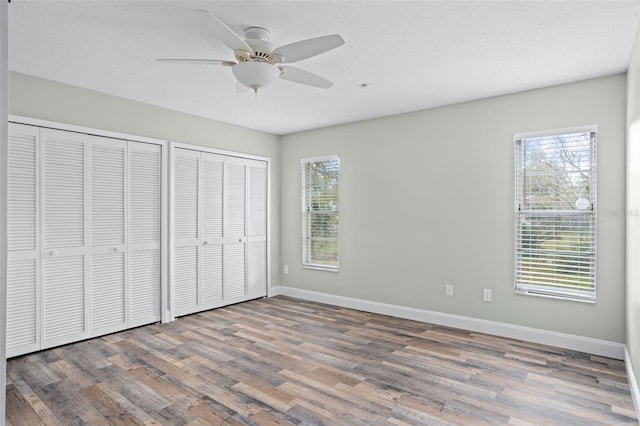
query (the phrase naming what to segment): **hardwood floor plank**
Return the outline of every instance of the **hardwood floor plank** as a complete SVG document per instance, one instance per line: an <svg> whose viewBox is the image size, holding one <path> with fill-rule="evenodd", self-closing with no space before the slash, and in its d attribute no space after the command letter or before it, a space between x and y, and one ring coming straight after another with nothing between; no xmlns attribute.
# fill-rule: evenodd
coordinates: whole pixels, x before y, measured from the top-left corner
<svg viewBox="0 0 640 426"><path fill-rule="evenodd" d="M279 412L275 412L270 410L263 410L250 417L250 420L256 424L266 426L275 426L296 425L298 422L291 418L287 415L283 413Z"/></svg>
<svg viewBox="0 0 640 426"><path fill-rule="evenodd" d="M199 376L193 376L182 382L187 386L216 401L228 408L234 413L247 417L260 411L261 407L255 404L253 398L247 398L245 395L237 394L213 383Z"/></svg>
<svg viewBox="0 0 640 426"><path fill-rule="evenodd" d="M170 401L172 405L189 406L196 404L200 397L195 393L190 394L184 392L184 390L175 384L176 378L168 375L158 376L152 373L148 370L144 368L138 368L130 370L130 374L138 379L154 391Z"/></svg>
<svg viewBox="0 0 640 426"><path fill-rule="evenodd" d="M6 425L192 425L370 425L583 425L638 424L627 380L624 362L553 347L283 297L263 299L182 317L171 323L146 326L8 360Z"/></svg>
<svg viewBox="0 0 640 426"><path fill-rule="evenodd" d="M99 389L125 409L134 417L146 425L150 425L159 424L149 413L125 397L107 383L102 382L95 385L99 388Z"/></svg>
<svg viewBox="0 0 640 426"><path fill-rule="evenodd" d="M155 414L170 405L171 403L167 396L161 395L135 377L117 367L116 366L101 369L99 383L107 383L117 392L147 413L155 417Z"/></svg>
<svg viewBox="0 0 640 426"><path fill-rule="evenodd" d="M189 407L189 410L196 415L196 416L207 424L212 425L222 425L230 416L225 412L217 409L210 405L205 402L201 402L193 406Z"/></svg>
<svg viewBox="0 0 640 426"><path fill-rule="evenodd" d="M24 381L18 381L14 383L16 388L20 394L36 413L39 418L46 424L55 426L61 424L51 411Z"/></svg>
<svg viewBox="0 0 640 426"><path fill-rule="evenodd" d="M118 403L112 399L98 387L94 385L83 388L79 392L95 409L103 415L109 424L116 425L142 425L143 423L138 420Z"/></svg>
<svg viewBox="0 0 640 426"><path fill-rule="evenodd" d="M278 389L270 391L262 386L251 386L241 382L233 386L230 388L237 392L248 396L282 412L285 412L290 409L295 398Z"/></svg>
<svg viewBox="0 0 640 426"><path fill-rule="evenodd" d="M78 387L68 381L61 381L33 389L40 399L62 423L66 425L85 424L95 424L104 425L108 424L107 420L77 392Z"/></svg>
<svg viewBox="0 0 640 426"><path fill-rule="evenodd" d="M46 425L26 399L21 395L14 385L9 385L6 390L6 397L7 413L6 417L7 423L17 426L22 425Z"/></svg>
<svg viewBox="0 0 640 426"><path fill-rule="evenodd" d="M341 414L338 418L342 418L342 414L350 416L351 421L362 422L372 422L378 419L376 412L382 409L377 402L363 398L355 393L345 392L335 387L326 385L322 383L306 377L293 374L287 371L281 373L292 380L279 387L287 392L298 395L298 399L302 399L312 403L320 403L321 406L330 407ZM311 394L309 390L315 391Z"/></svg>
<svg viewBox="0 0 640 426"><path fill-rule="evenodd" d="M46 363L40 362L38 354L34 354L19 358L18 358L7 366L7 375L13 380L22 380L28 383L33 387L34 386L38 387L48 385L59 381L60 377L52 371Z"/></svg>

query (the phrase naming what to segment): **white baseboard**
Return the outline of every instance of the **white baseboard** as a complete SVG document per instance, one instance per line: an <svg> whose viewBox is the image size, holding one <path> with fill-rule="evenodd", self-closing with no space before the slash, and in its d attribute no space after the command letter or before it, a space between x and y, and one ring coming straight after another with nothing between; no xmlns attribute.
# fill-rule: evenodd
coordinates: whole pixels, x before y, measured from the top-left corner
<svg viewBox="0 0 640 426"><path fill-rule="evenodd" d="M365 300L312 291L285 286L276 286L269 289L269 297L280 295L364 311L467 330L568 349L621 360L625 359L625 348L624 344L586 337L521 326L457 315Z"/></svg>
<svg viewBox="0 0 640 426"><path fill-rule="evenodd" d="M633 369L630 354L626 345L625 344L624 350L626 371L630 390L635 407L636 413L640 413L640 393Z"/></svg>

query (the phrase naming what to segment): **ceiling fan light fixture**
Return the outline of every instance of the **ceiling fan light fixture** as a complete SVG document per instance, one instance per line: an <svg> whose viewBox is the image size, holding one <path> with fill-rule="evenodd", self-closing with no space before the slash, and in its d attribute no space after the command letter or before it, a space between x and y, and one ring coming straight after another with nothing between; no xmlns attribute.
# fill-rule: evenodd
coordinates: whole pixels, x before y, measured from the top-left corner
<svg viewBox="0 0 640 426"><path fill-rule="evenodd" d="M278 78L280 71L277 67L268 63L260 62L241 62L233 66L232 71L237 80L243 85L250 88L256 92L261 89L270 85Z"/></svg>

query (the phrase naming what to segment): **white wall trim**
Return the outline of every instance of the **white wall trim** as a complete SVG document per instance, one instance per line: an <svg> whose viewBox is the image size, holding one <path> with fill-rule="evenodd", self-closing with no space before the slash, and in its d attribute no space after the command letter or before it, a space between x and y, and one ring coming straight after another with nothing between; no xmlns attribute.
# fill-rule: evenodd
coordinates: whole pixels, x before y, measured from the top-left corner
<svg viewBox="0 0 640 426"><path fill-rule="evenodd" d="M206 152L231 157L235 157L245 159L249 159L263 161L268 162L270 167L271 158L263 156L239 152L226 150L199 145L185 143L173 141L170 142L171 147L176 148L188 149L202 152Z"/></svg>
<svg viewBox="0 0 640 426"><path fill-rule="evenodd" d="M307 163L324 161L339 160L339 155L337 154L331 154L333 155L316 156L318 157L302 158L300 160L301 164L305 164Z"/></svg>
<svg viewBox="0 0 640 426"><path fill-rule="evenodd" d="M148 143L163 144L163 145L167 143L165 140L154 138L117 132L89 127L70 124L69 123L57 122L35 118L10 114L8 117L9 122L34 126L44 128L49 128L57 130L61 130L109 138Z"/></svg>
<svg viewBox="0 0 640 426"><path fill-rule="evenodd" d="M161 308L161 321L164 323L170 321L170 314L167 308L169 301L169 286L168 253L169 236L168 229L169 203L168 195L169 193L168 179L169 167L169 154L168 143L162 143L161 148L161 156L162 160L161 167L161 248L161 294L160 298Z"/></svg>
<svg viewBox="0 0 640 426"><path fill-rule="evenodd" d="M457 315L365 300L341 296L284 286L277 286L269 289L269 297L281 295L322 303L391 316L483 333L578 351L621 360L625 357L624 344L586 337L521 326Z"/></svg>
<svg viewBox="0 0 640 426"><path fill-rule="evenodd" d="M631 357L626 344L624 347L625 363L630 392L633 400L636 413L640 413L640 389L638 388L638 384L636 380L631 361Z"/></svg>
<svg viewBox="0 0 640 426"><path fill-rule="evenodd" d="M561 134L575 133L588 132L597 132L597 127L596 123L591 125L587 125L565 128L552 129L546 130L518 133L515 133L513 137L514 141L529 138L536 138Z"/></svg>

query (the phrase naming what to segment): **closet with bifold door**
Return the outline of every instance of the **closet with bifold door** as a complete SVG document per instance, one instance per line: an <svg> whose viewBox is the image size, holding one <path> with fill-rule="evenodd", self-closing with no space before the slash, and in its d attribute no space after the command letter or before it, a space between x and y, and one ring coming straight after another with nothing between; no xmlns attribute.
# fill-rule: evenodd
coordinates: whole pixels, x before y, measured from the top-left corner
<svg viewBox="0 0 640 426"><path fill-rule="evenodd" d="M171 143L171 231L170 280L172 284L171 304L173 316L179 316L266 296L267 289L267 216L268 160L256 157L246 158L190 145Z"/></svg>
<svg viewBox="0 0 640 426"><path fill-rule="evenodd" d="M14 356L161 320L162 238L162 200L163 146L161 141L137 141L25 124L9 123L8 183L7 356Z"/></svg>

